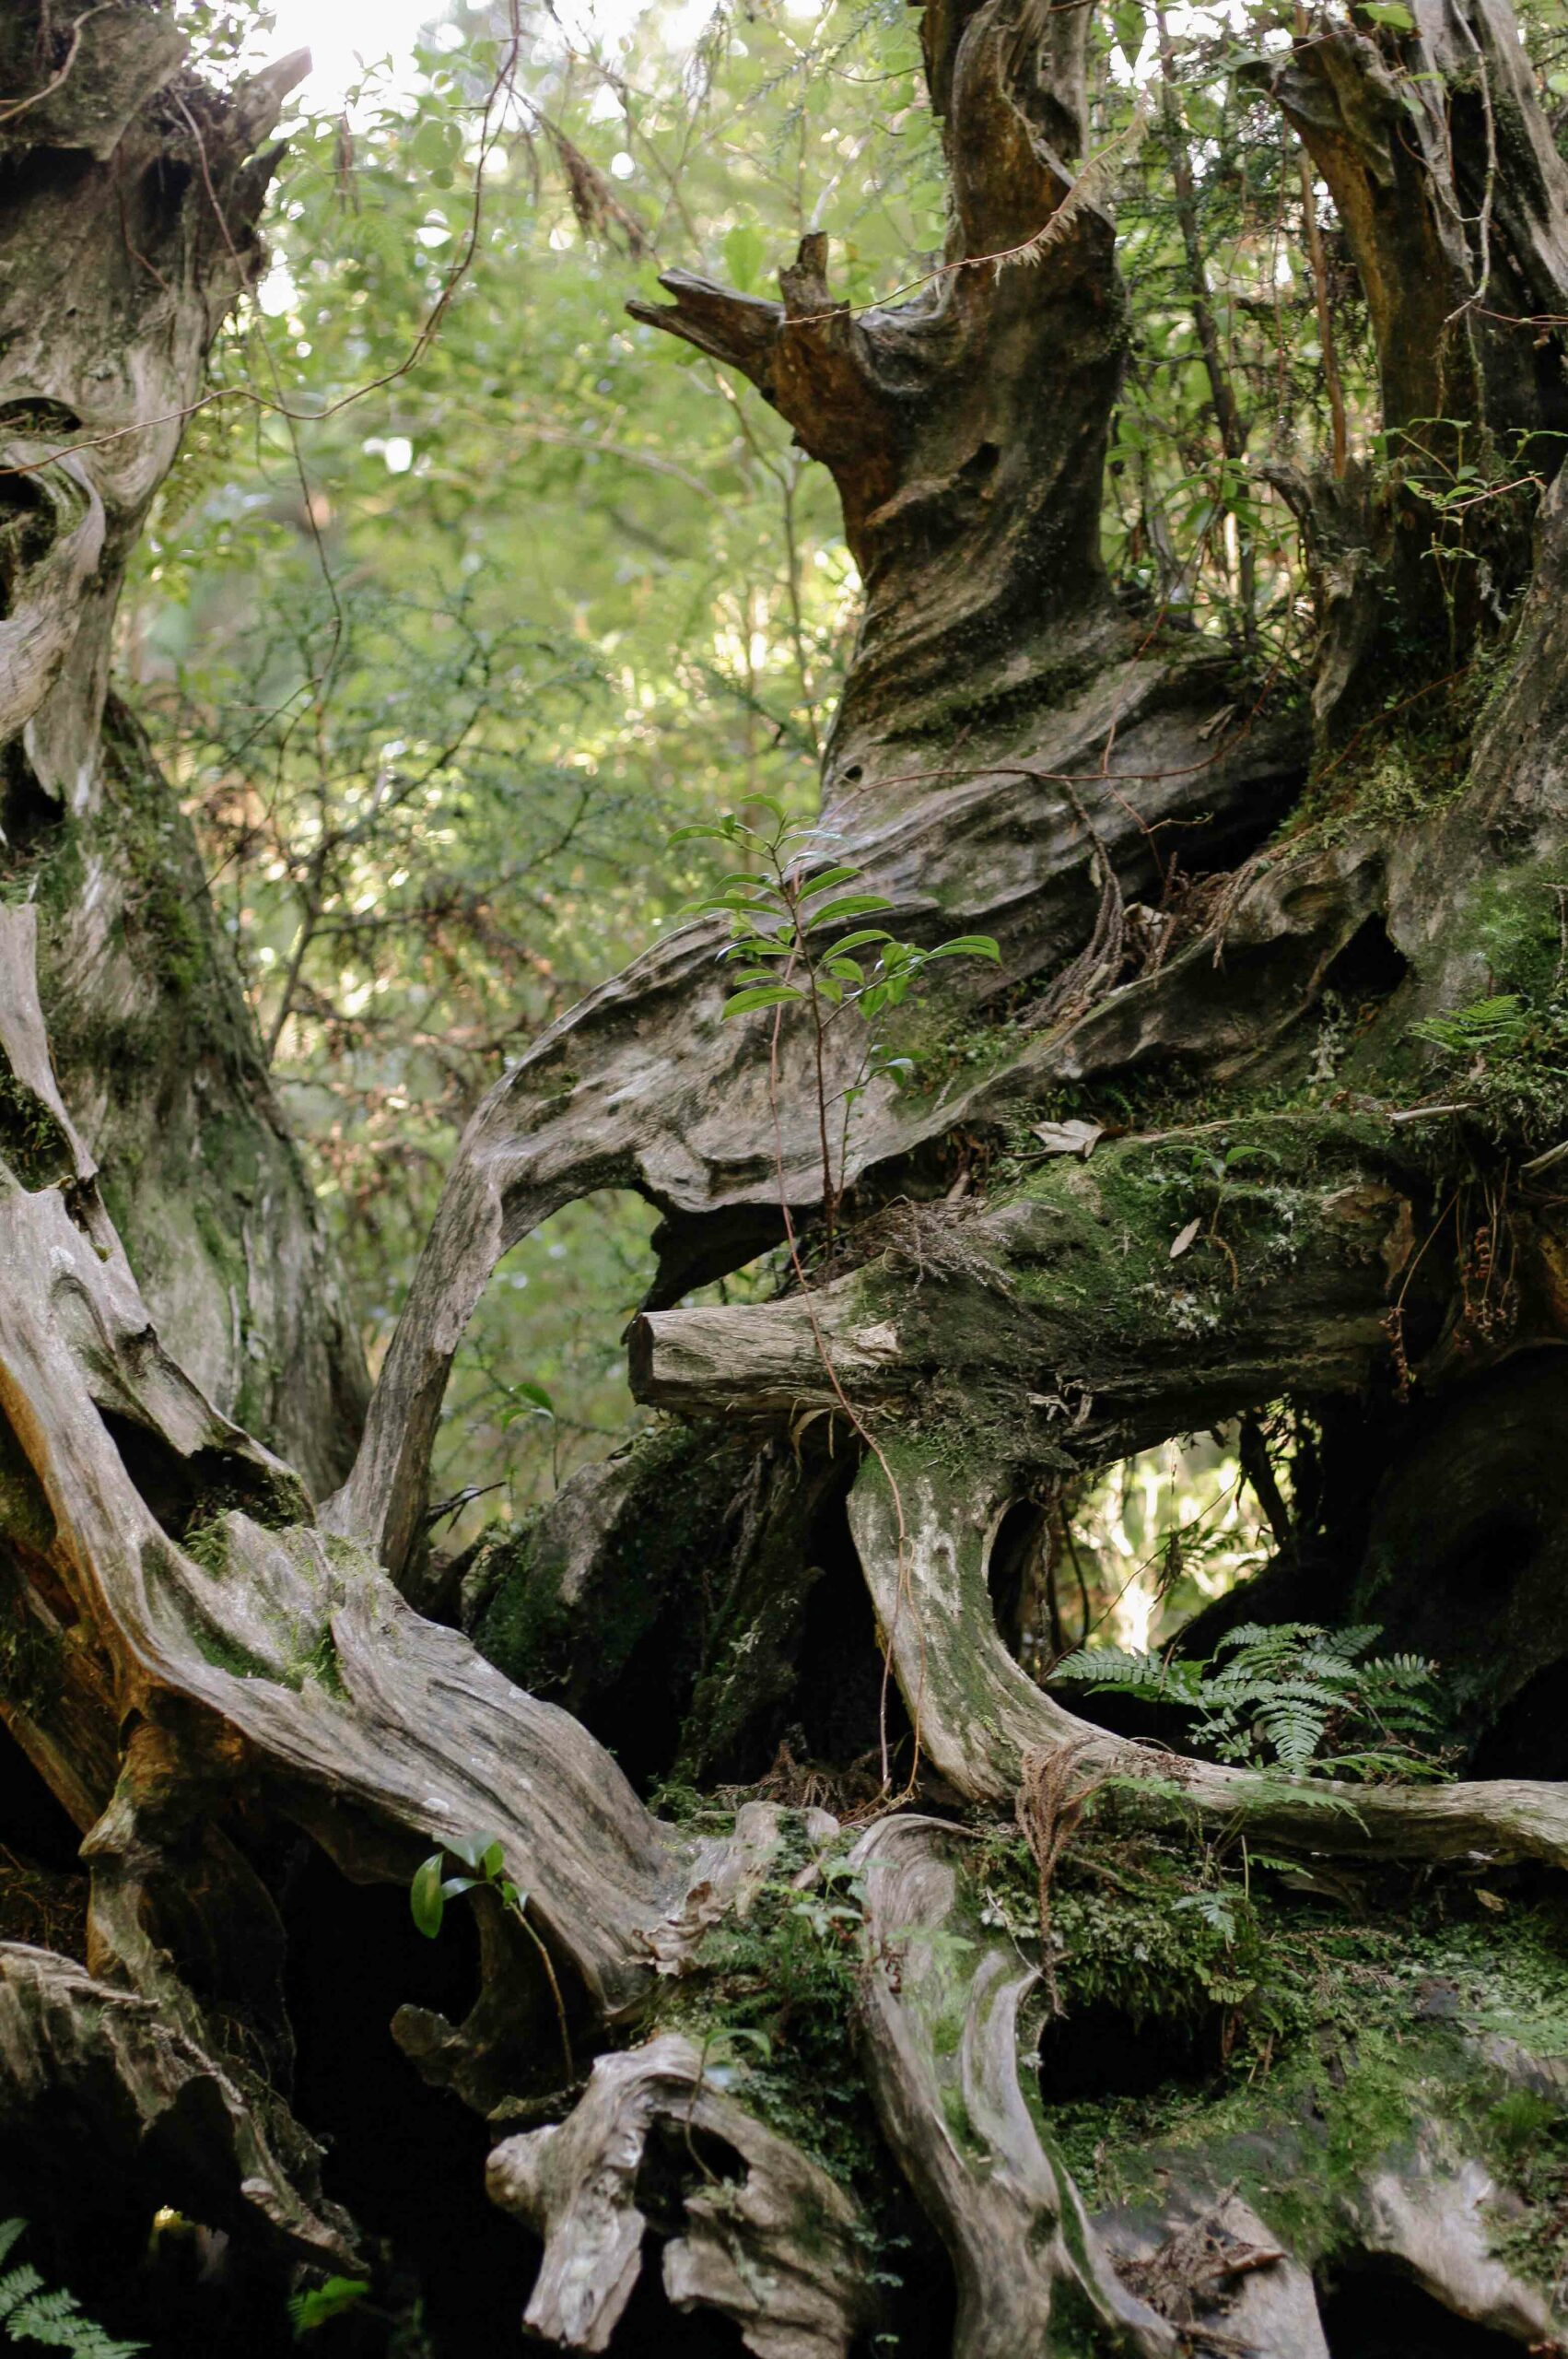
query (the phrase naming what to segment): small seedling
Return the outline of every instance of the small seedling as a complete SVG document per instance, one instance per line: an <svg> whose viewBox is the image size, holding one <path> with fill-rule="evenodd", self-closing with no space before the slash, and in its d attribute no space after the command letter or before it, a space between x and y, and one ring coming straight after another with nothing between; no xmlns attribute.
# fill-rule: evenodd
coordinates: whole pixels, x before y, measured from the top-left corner
<svg viewBox="0 0 1568 2359"><path fill-rule="evenodd" d="M575 2068L562 1993L548 1949L528 1917L529 1897L506 1873L503 1844L498 1837L480 1833L445 1838L442 1847L423 1861L412 1879L410 1889L411 1910L418 1931L431 1940L439 1934L448 1901L475 1890L487 1890L527 1935L540 1957L555 2004L568 2075L575 2078ZM448 1860L457 1862L460 1872L449 1872Z"/></svg>
<svg viewBox="0 0 1568 2359"><path fill-rule="evenodd" d="M794 1004L808 1012L813 1043L825 1228L830 1248L846 1166L848 1123L854 1107L877 1077L902 1075L911 1060L893 1054L878 1028L880 1018L902 1003L925 969L936 960L965 956L1000 963L999 945L990 936L960 935L929 949L896 938L883 927L853 923L893 908L890 897L864 886L859 867L832 857L832 831L789 822L779 805L757 797L752 806L767 814L771 825L755 827L735 815L675 830L671 844L711 838L735 849L746 864L723 877L714 892L692 905L689 914L726 914L733 938L719 955L731 968L733 989L722 1006L723 1020ZM826 1085L825 1045L831 1027L853 1006L869 1027L865 1048L853 1080L832 1098ZM829 1145L829 1116L835 1103L843 1107L837 1175Z"/></svg>

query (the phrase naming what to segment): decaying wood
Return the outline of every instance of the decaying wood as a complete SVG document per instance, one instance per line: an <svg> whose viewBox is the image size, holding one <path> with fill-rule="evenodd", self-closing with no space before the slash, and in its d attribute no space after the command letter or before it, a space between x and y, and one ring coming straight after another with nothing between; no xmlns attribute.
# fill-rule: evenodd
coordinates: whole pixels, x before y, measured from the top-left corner
<svg viewBox="0 0 1568 2359"><path fill-rule="evenodd" d="M154 2000L92 1978L79 1964L41 1949L0 1943L0 2126L14 2152L48 2140L52 2173L76 2169L92 2183L120 2177L141 2189L148 2207L178 2201L215 2227L249 2229L298 2259L333 2268L355 2268L362 2261L351 2223L320 2195L320 2151L250 2074L206 2053L165 2019ZM63 2121L72 2123L76 2152L59 2150ZM263 2122L269 2112L283 2150L275 2152Z"/></svg>
<svg viewBox="0 0 1568 2359"><path fill-rule="evenodd" d="M708 2306L733 2318L755 2359L845 2359L856 2333L873 2325L877 2309L861 2264L863 2224L852 2201L823 2170L713 2085L704 2049L680 2035L667 2034L638 2049L599 2059L584 2095L565 2123L506 2140L493 2151L487 2173L491 2201L525 2220L544 2237L544 2259L523 2320L532 2334L570 2351L606 2351L643 2263L644 2242L655 2201L641 2184L662 2172L678 2179L677 2224L663 2248L665 2287L676 2307Z"/></svg>
<svg viewBox="0 0 1568 2359"><path fill-rule="evenodd" d="M0 1404L26 1476L13 1532L18 1606L59 1650L58 1683L4 1707L6 1722L87 1835L88 1964L0 1949L0 2121L25 2124L43 2090L71 2092L129 2171L174 2134L200 2204L306 2259L352 2260L352 2230L320 2201L310 2142L216 2036L230 2002L282 2082L288 2061L275 1907L227 1821L235 1800L306 1829L354 1878L398 1880L444 1838L493 1834L526 1901L527 1927L480 1894L480 1988L463 2023L405 2008L396 2036L426 2077L488 2112L560 2031L532 1928L589 2052L777 1869L785 1822L759 1804L707 1843L660 1824L592 1735L411 1608L426 1479L449 1364L496 1260L544 1215L595 1188L635 1186L665 1214L661 1276L632 1344L641 1396L681 1413L789 1428L846 1391L876 1443L855 1479L849 1527L922 1757L965 1800L1009 1808L1031 1753L1142 1783L1158 1805L1306 1850L1568 1863L1566 1790L1514 1778L1416 1788L1306 1786L1177 1757L1093 1729L1027 1679L997 1636L987 1556L1007 1507L1051 1479L1288 1393L1361 1387L1385 1356L1390 1284L1440 1322L1452 1272L1411 1252L1433 1209L1419 1144L1378 1097L1248 1120L1263 1174L1196 1182L1211 1127L1102 1140L954 1216L952 1250L876 1255L809 1293L741 1309L670 1308L821 1201L812 1040L798 1022L722 1025L715 924L684 927L553 1027L478 1108L461 1145L348 1480L317 1520L309 1499L336 1479L357 1389L307 1204L227 970L199 926L182 982L127 945L137 796L176 872L190 851L133 724L106 700L108 634L123 559L175 451L220 311L256 266L266 132L293 65L223 100L191 82L161 12L125 0L63 28L30 1L0 29L0 65L81 37L69 74L0 120L7 247L69 273L83 324L67 337L31 269L0 293L0 416L12 556L0 648L6 809L86 860L85 888L41 931L32 906L0 907ZM1556 875L1564 831L1562 599L1568 501L1549 496L1509 682L1481 731L1469 785L1395 841L1362 821L1272 837L1306 772L1305 719L1112 600L1097 554L1101 466L1126 334L1104 158L1084 158L1085 10L931 0L922 38L954 191L943 267L908 303L857 316L833 298L824 241L808 238L774 305L673 274L658 322L748 376L836 475L868 606L825 767L825 815L902 936L993 933L1001 963L944 968L920 1017L928 1041L988 1027L983 1070L870 1090L854 1113L844 1178L875 1202L930 1179L956 1130L1018 1149L1016 1117L1059 1084L1130 1078L1178 1052L1208 1085L1300 1044L1344 955L1368 943L1386 964L1365 1037L1374 1053L1486 988L1474 920L1501 859L1531 891ZM1030 2051L1039 1976L1008 1934L975 1924L960 1831L891 1816L863 1837L865 2066L891 2153L949 2250L959 2291L957 2359L1038 2359L1066 2288L1124 2351L1173 2353L1183 2322L1137 2289L1211 2257L1203 2222L1094 2223L1050 2153ZM1391 34L1312 29L1270 83L1340 200L1378 341L1388 424L1464 397L1492 436L1550 426L1562 398L1556 332L1533 341L1522 323L1566 306L1564 175L1499 0L1418 0L1413 110ZM653 2231L672 2301L720 2311L761 2359L837 2359L876 2325L860 2216L845 2190L716 2083L702 2048L673 2034L598 2060L568 2118L496 2148L489 2191L545 2240L528 2329L569 2349L607 2349ZM148 1200L119 1234L97 1184L147 1105L80 1036L84 1012L128 1003L170 1019L146 1065L182 1122L215 1086L275 1183L244 1238L246 1316L283 1372L246 1409L212 1270L179 1285ZM1478 2165L1374 2172L1356 2191L1359 2248L1398 2257L1453 2307L1517 2338L1550 2331L1548 2313L1483 2248ZM1387 654L1376 518L1356 486L1302 487L1325 630L1315 687L1320 751ZM1310 2287L1238 2209L1222 2231L1264 2336L1315 2352ZM1568 1299L1553 1198L1530 1196L1536 1262L1512 1342L1562 1340ZM1203 918L1143 961L1128 907L1163 900L1176 855L1216 878ZM1505 519L1474 615L1523 570L1523 535ZM851 1081L866 1044L853 1019L834 1031L828 1090ZM1423 618L1427 540L1392 590ZM572 1558L573 1596L591 1593L594 1524Z"/></svg>
<svg viewBox="0 0 1568 2359"><path fill-rule="evenodd" d="M1564 2323L1560 2308L1511 2268L1495 2248L1495 2225L1513 2207L1491 2171L1468 2150L1472 2131L1461 2107L1445 2120L1441 2083L1426 2083L1427 2113L1417 2110L1403 2134L1364 2158L1327 2197L1334 2275L1371 2263L1421 2287L1444 2310L1518 2346L1550 2352L1561 2347ZM1266 2352L1270 2359L1329 2359L1313 2276L1280 2247L1252 2207L1217 2177L1234 2155L1198 2145L1183 2154L1164 2199L1112 2205L1094 2215L1092 2224L1124 2278L1188 2328L1193 2348ZM1255 2134L1275 2182L1320 2175L1314 2124L1275 2121ZM1553 2067L1518 2052L1504 2059L1492 2046L1489 2086L1562 2095Z"/></svg>
<svg viewBox="0 0 1568 2359"><path fill-rule="evenodd" d="M1089 1163L1056 1161L1033 1186L997 1200L962 1226L962 1250L979 1274L927 1274L879 1264L775 1303L648 1312L633 1327L630 1364L638 1398L686 1414L789 1418L801 1404L832 1405L834 1370L851 1398L872 1403L913 1397L941 1379L954 1397L1007 1394L1024 1426L1033 1407L1046 1454L1063 1423L1084 1458L1102 1459L1151 1445L1178 1428L1215 1421L1278 1390L1289 1371L1326 1391L1358 1381L1383 1348L1390 1241L1407 1224L1412 1176L1394 1154L1377 1156L1375 1126L1282 1119L1255 1133L1276 1141L1267 1168L1290 1249L1275 1266L1239 1225L1227 1250L1222 1212L1176 1261L1156 1246L1153 1270L1129 1260L1125 1189L1180 1169L1202 1147L1203 1132L1102 1145ZM1207 1200L1177 1189L1166 1245ZM1297 1204L1294 1169L1312 1176ZM1239 1323L1229 1315L1228 1296L1246 1310Z"/></svg>
<svg viewBox="0 0 1568 2359"><path fill-rule="evenodd" d="M224 313L263 261L256 222L279 152L263 142L309 58L298 53L224 97L188 71L185 35L156 0L124 0L68 14L23 0L6 13L0 121L0 863L8 900L44 899L51 916L41 947L53 1047L85 1151L112 1167L125 1230L158 1320L205 1388L279 1441L316 1490L337 1478L363 1402L363 1367L304 1177L267 1086L233 966L210 909L191 829L138 729L109 690L111 636L125 565L204 390L207 355Z"/></svg>
<svg viewBox="0 0 1568 2359"><path fill-rule="evenodd" d="M672 1293L735 1267L778 1234L778 1203L815 1204L822 1190L811 1041L800 1025L785 1026L775 1091L758 1024L721 1024L720 928L709 921L679 930L551 1027L478 1108L461 1144L374 1396L354 1475L328 1511L333 1528L366 1540L394 1571L405 1561L423 1508L428 1455L451 1357L496 1261L561 1203L604 1187L636 1187L668 1216ZM1166 663L1143 658L1119 664L1031 732L1027 761L1011 763L978 738L956 778L944 764L895 788L863 782L848 791L829 822L843 833L840 853L894 903L883 921L895 933L930 941L973 929L999 939L1001 970L951 965L953 1021L978 1020L984 999L1019 978L1064 966L1081 947L1092 860L1077 802L1130 900L1158 888L1153 828L1203 815L1206 840L1239 851L1290 791L1300 750L1293 728L1267 718L1214 746L1196 735L1223 702L1205 664L1182 687ZM981 1094L973 1080L922 1097L875 1082L857 1109L848 1142L848 1176L911 1154L964 1121ZM1313 897L1309 972L1320 972L1360 920L1321 890ZM865 1047L863 1028L853 1015L830 1036L826 1086L834 1095L855 1079ZM1054 775L1096 771L1114 734L1105 786L1063 792ZM1036 1080L1036 1039L1020 1030L1021 1088Z"/></svg>
<svg viewBox="0 0 1568 2359"><path fill-rule="evenodd" d="M1011 1802L1026 1753L1074 1745L1082 1760L1118 1775L1164 1782L1175 1809L1203 1819L1242 1824L1283 1843L1313 1849L1419 1859L1532 1858L1568 1867L1568 1789L1557 1782L1502 1779L1445 1784L1354 1785L1328 1780L1291 1780L1216 1765L1117 1738L1083 1720L1035 1684L1008 1654L996 1630L985 1574L989 1542L1013 1493L1011 1469L993 1463L989 1479L973 1455L956 1479L938 1450L893 1442L885 1452L899 1488L896 1507L881 1462L867 1460L851 1497L849 1520L897 1678L927 1756L957 1790L977 1802Z"/></svg>
<svg viewBox="0 0 1568 2359"><path fill-rule="evenodd" d="M958 1905L957 1838L941 1822L902 1816L885 1821L864 1838L853 1857L865 1872L867 1946L865 2046L871 2085L888 2139L952 2256L959 2290L954 2359L1032 2359L1048 2348L1054 2299L1065 2285L1074 2286L1107 2333L1107 2347L1155 2358L1179 2348L1170 2327L1126 2289L1089 2226L1077 2190L1045 2149L1038 2090L1020 2073L1029 2009L1040 1976L1008 1937L986 1936Z"/></svg>

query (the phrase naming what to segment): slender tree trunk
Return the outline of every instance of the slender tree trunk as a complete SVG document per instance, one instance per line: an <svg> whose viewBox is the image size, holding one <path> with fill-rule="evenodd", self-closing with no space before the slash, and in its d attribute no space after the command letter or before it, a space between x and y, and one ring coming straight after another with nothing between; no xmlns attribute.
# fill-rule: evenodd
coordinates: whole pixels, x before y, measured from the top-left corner
<svg viewBox="0 0 1568 2359"><path fill-rule="evenodd" d="M1244 2349L1320 2355L1370 2270L1521 2347L1558 2347L1560 2185L1526 2150L1555 2136L1565 1978L1553 1929L1568 1848L1561 1471L1568 1254L1562 1187L1564 496L1488 486L1457 571L1430 493L1464 432L1551 475L1568 294L1568 191L1503 0L1418 1L1414 31L1310 30L1268 82L1335 196L1367 296L1391 430L1444 422L1398 470L1293 483L1319 606L1312 718L1120 608L1098 559L1101 472L1128 325L1103 170L1085 161L1084 10L926 9L926 68L954 187L948 267L908 306L854 316L810 236L774 304L673 275L656 321L749 378L837 479L867 603L824 769L824 807L902 937L993 934L1000 968L945 962L898 1018L913 1079L877 1078L852 1111L836 1264L766 1304L691 1307L691 1291L822 1218L822 1107L862 1069L864 1027L786 1023L720 1024L712 923L679 932L556 1025L486 1099L465 1134L366 1420L331 1273L168 787L105 682L116 583L255 242L283 70L221 100L192 76L165 15L132 0L64 24L24 7L7 20L3 206L8 598L0 630L6 888L0 912L0 1488L9 1799L75 1823L82 1871L59 1873L52 1940L0 1942L0 2183L81 2281L123 2304L152 2217L177 2211L204 2243L209 2346L283 2349L283 2291L355 2278L357 2349L492 2348L500 2316L566 2349L678 2352L715 2310L761 2359ZM1319 1429L1320 1502L1246 1595L1262 1621L1383 1622L1388 1644L1464 1666L1460 1775L1440 1784L1296 1781L1076 1717L1007 1651L989 1594L1005 1532L1125 1452L1288 1400ZM472 1570L458 1612L422 1540L429 1454L451 1358L497 1258L556 1205L606 1185L635 1185L663 1212L659 1279L630 1337L636 1389L676 1418ZM400 1890L434 1850L472 1876L426 1953ZM1172 827L1209 884L1184 926L1150 929ZM1326 992L1358 1018L1338 1073L1320 1078ZM1377 792L1391 760L1419 789L1397 834ZM726 1783L731 1807L682 1816L673 1796Z"/></svg>

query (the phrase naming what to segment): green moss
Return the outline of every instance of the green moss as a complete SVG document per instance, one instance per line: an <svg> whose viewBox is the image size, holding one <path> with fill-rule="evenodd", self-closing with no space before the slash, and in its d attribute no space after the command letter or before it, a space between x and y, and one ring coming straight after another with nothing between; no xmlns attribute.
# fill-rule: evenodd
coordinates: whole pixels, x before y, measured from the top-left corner
<svg viewBox="0 0 1568 2359"><path fill-rule="evenodd" d="M184 1553L215 1578L221 1578L228 1571L229 1554L229 1535L226 1509L217 1509L204 1514L187 1526L181 1537L181 1544Z"/></svg>
<svg viewBox="0 0 1568 2359"><path fill-rule="evenodd" d="M621 1672L672 1596L707 1569L720 1520L738 1480L733 1452L703 1431L659 1426L638 1439L593 1567L592 1672L595 1685L608 1684ZM492 1543L475 1567L475 1580L489 1583L490 1596L474 1636L482 1651L518 1684L541 1695L573 1693L583 1640L584 1600L563 1592L573 1533L542 1514Z"/></svg>
<svg viewBox="0 0 1568 2359"><path fill-rule="evenodd" d="M675 1778L694 1783L733 1758L749 1726L788 1690L803 1602L820 1571L806 1544L813 1490L795 1469L767 1491L760 1516L737 1522L732 1511L755 1477L752 1449L743 1437L708 1427L661 1426L641 1436L626 1458L601 1472L604 1488L584 1509L596 1526L588 1565L582 1525L568 1498L487 1544L470 1576L486 1601L474 1629L475 1643L516 1684L581 1711L626 1674L643 1643L658 1632L658 1676L683 1708Z"/></svg>
<svg viewBox="0 0 1568 2359"><path fill-rule="evenodd" d="M1487 880L1476 898L1468 930L1489 976L1489 995L1502 1008L1472 1040L1463 1007L1434 1020L1425 1042L1425 1058L1447 1068L1469 1108L1469 1123L1485 1131L1494 1143L1526 1152L1555 1144L1568 1127L1568 942L1563 917L1568 906L1568 871L1554 877L1527 864Z"/></svg>
<svg viewBox="0 0 1568 2359"><path fill-rule="evenodd" d="M1066 1855L1052 1896L1055 1971L1071 2043L1074 2019L1126 2023L1129 2053L1163 2044L1172 2060L1171 2078L1144 2096L1050 2103L1051 2049L1042 2066L1048 2130L1091 2205L1155 2201L1169 2179L1215 2193L1233 2183L1308 2265L1344 2240L1364 2179L1381 2162L1407 2163L1418 2134L1440 2152L1476 2154L1527 2201L1527 2218L1507 2230L1515 2252L1544 2283L1567 2231L1568 2141L1540 2156L1541 2100L1509 2085L1490 2034L1543 2060L1568 2055L1568 1944L1562 1910L1506 1907L1502 1917L1474 1911L1462 1887L1416 1884L1388 1894L1387 1914L1301 1896L1267 1869L1220 1863L1194 1837L1129 1827L1115 1787L1095 1801L1092 1826ZM983 1856L988 1907L1024 1941L1032 1907L1032 1865L1011 1838L993 1837Z"/></svg>
<svg viewBox="0 0 1568 2359"><path fill-rule="evenodd" d="M741 1915L731 1910L704 1934L688 1972L661 1985L653 2005L653 2027L682 2030L704 2047L715 2074L732 2083L748 2108L802 2148L840 2182L874 2204L888 2163L867 2096L856 2050L862 1931L857 1883L842 1868L852 1837L846 1836L822 1858L826 1880L799 1890L792 1879L816 1853L801 1820L790 1827L772 1873Z"/></svg>
<svg viewBox="0 0 1568 2359"><path fill-rule="evenodd" d="M536 1512L510 1531L486 1542L474 1567L474 1579L489 1585L489 1601L473 1635L480 1650L516 1684L529 1692L547 1696L569 1676L574 1614L560 1596L558 1567L536 1562L535 1540L540 1518Z"/></svg>
<svg viewBox="0 0 1568 2359"><path fill-rule="evenodd" d="M309 1655L303 1658L298 1666L298 1684L312 1683L334 1696L343 1697L346 1693L342 1677L336 1642L330 1626L324 1629Z"/></svg>
<svg viewBox="0 0 1568 2359"><path fill-rule="evenodd" d="M63 1129L47 1105L7 1069L0 1066L0 1157L25 1189L33 1191L75 1179L75 1159Z"/></svg>
<svg viewBox="0 0 1568 2359"><path fill-rule="evenodd" d="M1047 1325L1051 1364L1070 1389L1076 1366L1094 1366L1106 1391L1108 1369L1138 1370L1150 1356L1242 1335L1256 1322L1259 1295L1293 1286L1304 1261L1364 1255L1377 1240L1350 1219L1325 1223L1324 1201L1379 1169L1389 1136L1381 1121L1301 1107L1284 1112L1245 1115L1183 1133L1104 1143L1087 1163L1054 1156L992 1194L990 1205L1030 1214L1009 1224L1006 1254L989 1285L958 1272L942 1288L888 1291L873 1267L865 1278L865 1316L895 1316L907 1357L948 1368L1005 1368L1010 1334L1018 1370L1038 1363L1042 1338L1027 1314L1036 1309ZM936 1379L919 1415L928 1449L959 1475L977 1437L1048 1451L1052 1436L1015 1379L990 1387L966 1379L963 1387ZM1190 1229L1184 1250L1173 1261L1171 1246Z"/></svg>
<svg viewBox="0 0 1568 2359"><path fill-rule="evenodd" d="M62 1694L64 1672L64 1645L57 1633L41 1625L18 1600L15 1617L0 1625L0 1700L19 1712L35 1717L47 1713Z"/></svg>

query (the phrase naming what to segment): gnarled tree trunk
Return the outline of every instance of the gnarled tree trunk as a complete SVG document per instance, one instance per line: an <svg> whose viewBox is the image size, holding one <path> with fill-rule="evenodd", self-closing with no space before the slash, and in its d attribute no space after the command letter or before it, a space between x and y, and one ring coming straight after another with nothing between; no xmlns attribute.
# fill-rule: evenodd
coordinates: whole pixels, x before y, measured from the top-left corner
<svg viewBox="0 0 1568 2359"><path fill-rule="evenodd" d="M156 2206L198 2223L233 2347L277 2348L286 2283L352 2272L366 2348L478 2348L499 2304L557 2345L676 2351L688 2313L717 2311L760 2357L1323 2349L1363 2271L1394 2263L1437 2304L1518 2343L1552 2348L1559 2189L1515 2168L1561 2097L1562 486L1499 496L1458 589L1445 595L1426 466L1295 482L1320 623L1313 712L1129 612L1099 564L1100 478L1127 332L1105 172L1084 159L1086 10L924 10L954 200L943 271L895 310L835 302L820 240L785 274L780 305L676 276L643 312L736 369L833 472L867 591L825 769L824 806L916 943L981 931L1000 968L953 965L904 1022L912 1044L984 1027L986 1056L959 1080L873 1081L846 1144L848 1223L832 1268L743 1308L681 1304L822 1208L815 1042L794 1015L721 1025L715 924L696 923L603 985L490 1094L463 1137L357 1454L357 1367L182 827L134 722L108 698L109 633L120 567L197 395L216 317L253 266L281 71L221 100L185 70L178 29L144 0L91 10L69 29L26 6L5 32L6 880L0 910L0 1485L6 1729L82 1836L78 1938L0 1945L0 2109L64 2260L130 2253ZM988 1579L1009 1514L1126 1452L1285 1398L1319 1415L1329 1503L1256 1594L1262 1618L1384 1619L1389 1638L1487 1665L1471 1684L1470 1761L1434 1786L1298 1784L1112 1732L1069 1712L1012 1657ZM1414 29L1309 26L1268 85L1328 181L1372 311L1389 428L1523 439L1545 484L1562 407L1568 187L1501 0L1415 0ZM522 1545L494 1548L466 1587L466 1636L421 1544L431 1442L450 1361L496 1260L558 1205L612 1184L665 1215L660 1277L629 1341L638 1393L684 1423L569 1486ZM1501 684L1457 710L1458 784L1397 837L1356 806L1356 752L1397 667L1441 696L1480 650ZM475 1942L424 1976L397 1887L423 1854L493 1837ZM879 1766L704 1818L661 1818L637 1790L733 1772L755 1783L779 1734ZM1442 1076L1423 1065L1417 1020L1511 992L1537 1028L1503 1067ZM1258 2032L1250 2087L1199 2094L1173 2021ZM1087 1122L1085 1157L1034 1154L1035 1124L1159 1086L1166 1111ZM1215 1877L1260 1848L1281 1896L1255 1957ZM1311 1078L1323 992L1355 993L1365 1014L1333 1092ZM1122 2134L1129 2048L1166 2092L1164 2144ZM1171 861L1211 880L1186 925L1151 919ZM1348 1893L1360 1951L1304 1911ZM831 1035L836 1096L860 1068L863 1032ZM1493 1923L1495 1957L1431 1929ZM429 2342L411 2324L409 2271L425 2272Z"/></svg>

